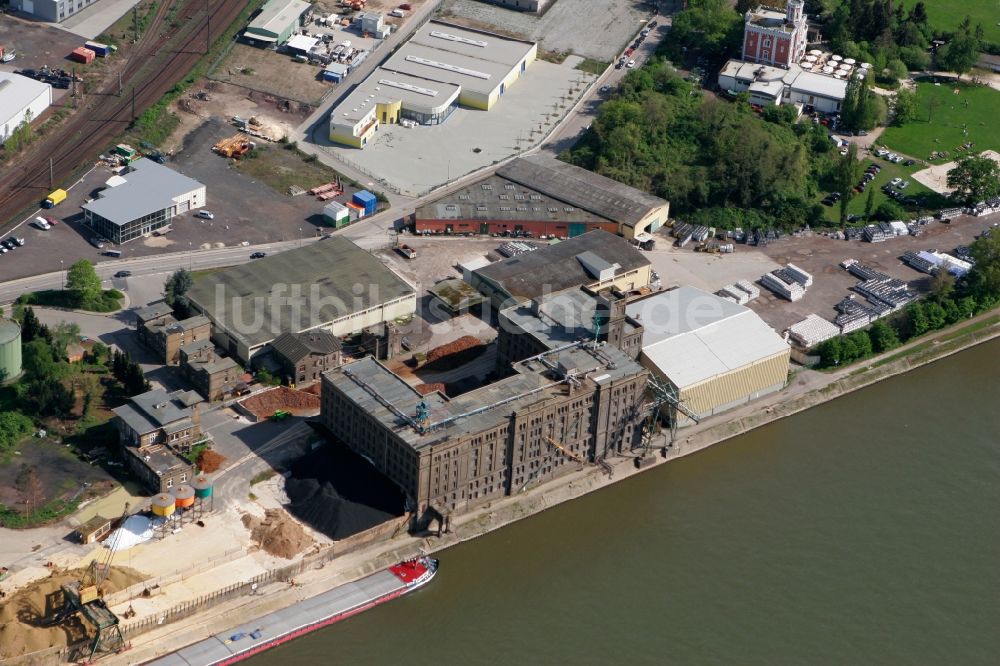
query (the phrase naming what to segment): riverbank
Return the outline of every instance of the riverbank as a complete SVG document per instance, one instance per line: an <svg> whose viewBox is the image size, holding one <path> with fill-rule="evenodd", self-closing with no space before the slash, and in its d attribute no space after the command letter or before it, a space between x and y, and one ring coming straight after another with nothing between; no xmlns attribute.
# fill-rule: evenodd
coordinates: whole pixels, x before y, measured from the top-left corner
<svg viewBox="0 0 1000 666"><path fill-rule="evenodd" d="M109 658L108 663L139 663L247 621L381 569L422 550L434 552L477 537L570 499L576 498L638 473L630 458L617 461L612 479L595 467L587 467L541 487L479 509L453 522L452 532L440 538L416 538L406 535L339 558L323 567L305 571L291 583L275 582L262 587L252 599L248 593L214 607L210 610L129 638L133 647L129 652ZM860 367L850 367L831 373L804 371L796 375L783 391L682 431L683 438L677 442L665 458L658 458L658 465L675 458L690 454L758 427L1000 336L1000 315L994 310L951 329L926 336L880 357L870 359Z"/></svg>

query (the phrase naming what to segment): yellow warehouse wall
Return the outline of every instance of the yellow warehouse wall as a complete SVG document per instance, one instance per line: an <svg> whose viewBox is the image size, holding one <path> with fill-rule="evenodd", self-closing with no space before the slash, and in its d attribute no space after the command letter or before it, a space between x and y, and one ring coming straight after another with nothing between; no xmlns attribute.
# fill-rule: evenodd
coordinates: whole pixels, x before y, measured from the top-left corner
<svg viewBox="0 0 1000 666"><path fill-rule="evenodd" d="M790 352L783 352L766 359L763 359L680 391L680 398L689 408L699 414L708 415L751 399L761 392L781 386L787 381Z"/></svg>
<svg viewBox="0 0 1000 666"><path fill-rule="evenodd" d="M401 109L401 100L389 103L376 103L376 114L380 122L387 123L397 123Z"/></svg>

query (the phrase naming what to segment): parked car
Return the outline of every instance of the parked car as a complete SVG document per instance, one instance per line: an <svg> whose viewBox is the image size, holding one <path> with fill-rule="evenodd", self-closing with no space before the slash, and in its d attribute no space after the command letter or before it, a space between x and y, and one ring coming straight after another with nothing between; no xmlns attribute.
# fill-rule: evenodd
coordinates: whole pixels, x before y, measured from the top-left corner
<svg viewBox="0 0 1000 666"><path fill-rule="evenodd" d="M405 11L410 11L412 8L411 4L407 3L404 3L399 5L399 9L401 9Z"/></svg>
<svg viewBox="0 0 1000 666"><path fill-rule="evenodd" d="M658 22L655 20L654 20L649 23L649 28L653 28L657 26Z"/></svg>
<svg viewBox="0 0 1000 666"><path fill-rule="evenodd" d="M257 252L253 252L250 256L251 259L255 259L262 258L266 256L266 253L261 251L255 251Z"/></svg>
<svg viewBox="0 0 1000 666"><path fill-rule="evenodd" d="M9 250L14 250L17 246L11 239L6 239L0 242L0 246L1 246Z"/></svg>
<svg viewBox="0 0 1000 666"><path fill-rule="evenodd" d="M212 220L214 218L214 214L207 210L202 209L196 212L195 217Z"/></svg>
<svg viewBox="0 0 1000 666"><path fill-rule="evenodd" d="M902 178L898 177L891 179L890 184L893 186L897 186L902 182Z"/></svg>
<svg viewBox="0 0 1000 666"><path fill-rule="evenodd" d="M909 180L903 180L898 186L899 189L903 189L907 188L909 184Z"/></svg>
<svg viewBox="0 0 1000 666"><path fill-rule="evenodd" d="M95 237L90 237L89 241L91 245L98 249L103 249L104 244L101 238Z"/></svg>
<svg viewBox="0 0 1000 666"><path fill-rule="evenodd" d="M636 61L633 59L631 59L627 62L626 67L629 68L634 68L636 65Z"/></svg>
<svg viewBox="0 0 1000 666"><path fill-rule="evenodd" d="M131 277L132 272L128 270L120 270L114 274L114 278L124 278Z"/></svg>
<svg viewBox="0 0 1000 666"><path fill-rule="evenodd" d="M627 48L624 55L628 57L632 55L634 53L634 49L632 48Z"/></svg>
<svg viewBox="0 0 1000 666"><path fill-rule="evenodd" d="M43 230L47 230L51 229L51 225L42 217L39 216L34 218L33 223L38 229Z"/></svg>
<svg viewBox="0 0 1000 666"><path fill-rule="evenodd" d="M609 85L602 85L599 91L600 93L605 94L611 91L611 86Z"/></svg>
<svg viewBox="0 0 1000 666"><path fill-rule="evenodd" d="M58 224L59 220L57 218L50 216L45 216L45 219L49 224L53 226Z"/></svg>

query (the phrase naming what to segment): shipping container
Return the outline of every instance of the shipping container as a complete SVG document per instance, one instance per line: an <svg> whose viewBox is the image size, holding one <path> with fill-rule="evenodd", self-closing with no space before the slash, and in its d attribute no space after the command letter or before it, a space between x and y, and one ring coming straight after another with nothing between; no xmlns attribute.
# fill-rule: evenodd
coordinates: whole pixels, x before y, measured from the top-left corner
<svg viewBox="0 0 1000 666"><path fill-rule="evenodd" d="M374 194L365 190L361 190L353 194L352 201L362 207L366 216L374 214L377 207L377 199Z"/></svg>
<svg viewBox="0 0 1000 666"><path fill-rule="evenodd" d="M74 49L70 55L70 59L86 64L90 64L94 60L96 56L95 52L87 48L79 47Z"/></svg>
<svg viewBox="0 0 1000 666"><path fill-rule="evenodd" d="M44 208L52 208L65 200L68 194L64 189L57 189L48 195L42 204Z"/></svg>
<svg viewBox="0 0 1000 666"><path fill-rule="evenodd" d="M84 46L95 53L99 57L107 57L111 52L111 47L105 44L89 41L87 41Z"/></svg>

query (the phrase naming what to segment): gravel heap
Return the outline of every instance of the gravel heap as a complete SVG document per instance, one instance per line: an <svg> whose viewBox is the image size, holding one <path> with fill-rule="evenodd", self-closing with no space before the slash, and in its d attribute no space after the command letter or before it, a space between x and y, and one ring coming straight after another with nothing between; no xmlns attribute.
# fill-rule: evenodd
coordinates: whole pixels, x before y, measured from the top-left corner
<svg viewBox="0 0 1000 666"><path fill-rule="evenodd" d="M283 509L267 509L263 520L249 514L244 514L241 521L251 532L251 539L259 544L262 549L273 556L290 559L307 549L313 542L312 538L304 531L303 527L294 520Z"/></svg>

